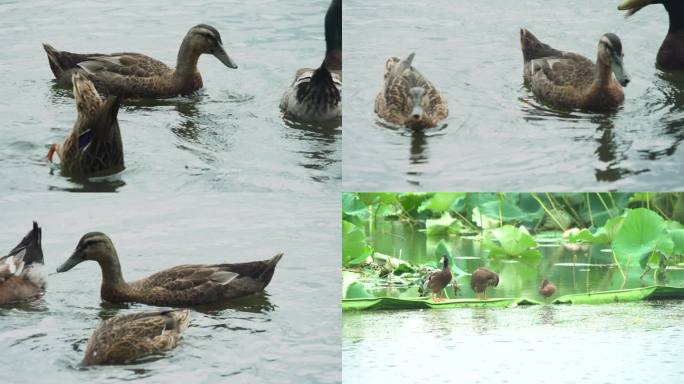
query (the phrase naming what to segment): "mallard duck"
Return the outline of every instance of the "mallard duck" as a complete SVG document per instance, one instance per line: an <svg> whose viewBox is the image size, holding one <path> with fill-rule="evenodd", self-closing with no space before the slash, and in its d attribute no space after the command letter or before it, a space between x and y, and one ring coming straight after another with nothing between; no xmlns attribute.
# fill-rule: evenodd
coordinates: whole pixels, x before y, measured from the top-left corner
<svg viewBox="0 0 684 384"><path fill-rule="evenodd" d="M669 16L669 30L657 54L656 63L658 67L664 70L684 70L684 2L680 0L626 0L617 8L620 10L627 10L627 16L631 16L646 6L654 4L663 4Z"/></svg>
<svg viewBox="0 0 684 384"><path fill-rule="evenodd" d="M63 51L58 51L48 44L43 44L48 57L51 69L58 83L66 86L70 85L73 73L78 72L90 79L102 94L142 98L160 98L191 94L202 87L202 79L197 67L199 56L205 53L212 54L229 68L237 68L237 66L224 50L219 32L209 25L199 24L189 30L182 42L177 56L176 69L172 68L157 60L142 54L124 52L109 54L80 54Z"/></svg>
<svg viewBox="0 0 684 384"><path fill-rule="evenodd" d="M8 254L0 259L0 305L11 303L28 301L36 299L42 296L44 292L46 284L46 276L43 264L43 254L41 244L42 231L36 222L33 222L33 228Z"/></svg>
<svg viewBox="0 0 684 384"><path fill-rule="evenodd" d="M430 290L431 294L431 299L435 302L435 293L439 293L439 297L437 301L443 300L443 291L446 287L452 280L452 275L448 265L448 259L446 256L442 256L439 262L443 265L443 269L431 273L426 279L423 285L423 294Z"/></svg>
<svg viewBox="0 0 684 384"><path fill-rule="evenodd" d="M181 338L182 332L186 329L189 322L189 310L166 310L165 311L147 312L116 316L103 321L92 334L88 342L85 354L81 364L85 366L92 365L109 365L130 363L140 358L170 350L177 346Z"/></svg>
<svg viewBox="0 0 684 384"><path fill-rule="evenodd" d="M106 100L102 100L92 82L76 71L72 76L73 90L77 108L78 116L74 125L64 142L60 144L52 144L47 156L48 160L52 161L54 153L58 154L61 164L61 173L70 176L98 176L116 173L124 169L124 159L122 139L117 117L120 104L120 96L109 96Z"/></svg>
<svg viewBox="0 0 684 384"><path fill-rule="evenodd" d="M73 254L56 271L65 272L82 262L88 260L96 261L100 266L102 273L101 298L110 303L136 302L152 305L177 307L220 303L262 291L270 282L277 264L283 254L278 254L269 260L230 264L196 265L182 265L167 269L131 283L124 282L117 253L112 242L108 236L99 232L92 232L84 235L79 241Z"/></svg>
<svg viewBox="0 0 684 384"><path fill-rule="evenodd" d="M481 299L480 294L484 293L484 300L488 300L487 299L486 289L490 286L497 287L499 282L499 275L489 269L480 267L473 272L471 276L471 289L475 292L478 299Z"/></svg>
<svg viewBox="0 0 684 384"><path fill-rule="evenodd" d="M539 294L544 297L545 300L549 298L551 296L556 292L556 286L551 282L549 280L545 278L543 280L539 289Z"/></svg>
<svg viewBox="0 0 684 384"><path fill-rule="evenodd" d="M342 112L341 96L342 86L342 4L341 0L333 0L330 5L325 18L326 55L324 61L317 69L303 68L297 70L294 80L281 99L280 107L286 116L304 121L319 122L341 118Z"/></svg>
<svg viewBox="0 0 684 384"><path fill-rule="evenodd" d="M595 64L589 59L578 54L557 50L541 42L530 32L523 28L520 33L522 49L524 60L524 80L531 88L534 94L542 101L562 108L579 109L594 111L602 111L615 109L623 103L624 97L623 86L627 86L630 80L623 63L623 53L621 41L615 34L609 33L603 35L599 41L597 63ZM614 74L617 80L613 79Z"/></svg>
<svg viewBox="0 0 684 384"><path fill-rule="evenodd" d="M411 65L416 53L411 53L404 61L396 57L389 58L386 62L384 76L384 85L375 100L375 114L391 123L412 128L423 128L432 127L448 116L448 108L446 99L427 79Z"/></svg>

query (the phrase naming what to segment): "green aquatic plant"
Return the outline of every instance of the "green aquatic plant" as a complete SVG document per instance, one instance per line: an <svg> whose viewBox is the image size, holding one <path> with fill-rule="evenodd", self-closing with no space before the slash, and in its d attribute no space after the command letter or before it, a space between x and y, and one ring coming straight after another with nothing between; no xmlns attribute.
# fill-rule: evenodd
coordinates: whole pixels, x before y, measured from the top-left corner
<svg viewBox="0 0 684 384"><path fill-rule="evenodd" d="M537 248L538 245L536 241L524 226L516 227L509 225L505 225L499 228L492 230L483 240L482 246L490 251L489 255L494 258L501 257L510 257L519 258L528 261L538 260L541 256L541 252Z"/></svg>
<svg viewBox="0 0 684 384"><path fill-rule="evenodd" d="M357 265L363 263L367 257L371 255L373 250L371 246L368 244L364 230L360 227L348 221L343 221L342 228L342 255L343 265Z"/></svg>

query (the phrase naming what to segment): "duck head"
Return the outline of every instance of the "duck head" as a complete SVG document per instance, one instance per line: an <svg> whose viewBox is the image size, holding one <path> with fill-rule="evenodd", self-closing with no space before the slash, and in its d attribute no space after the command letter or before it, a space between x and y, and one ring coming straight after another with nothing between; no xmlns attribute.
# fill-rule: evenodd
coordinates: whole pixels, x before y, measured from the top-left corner
<svg viewBox="0 0 684 384"><path fill-rule="evenodd" d="M73 253L57 270L57 272L66 272L82 262L88 260L96 261L101 265L111 262L113 258L116 258L116 251L109 237L103 233L99 232L91 232L84 235L79 241Z"/></svg>
<svg viewBox="0 0 684 384"><path fill-rule="evenodd" d="M416 86L409 89L410 113L408 117L407 126L420 126L422 121L424 120L424 111L422 107L423 99L426 93L425 88L420 86Z"/></svg>
<svg viewBox="0 0 684 384"><path fill-rule="evenodd" d="M598 53L598 64L609 65L618 82L624 87L628 85L631 79L626 70L623 61L624 55L621 42L618 36L612 33L608 33L603 35L599 42Z"/></svg>
<svg viewBox="0 0 684 384"><path fill-rule="evenodd" d="M210 54L214 56L226 66L233 69L238 68L237 64L230 58L224 49L220 34L214 27L204 24L200 24L191 28L184 39L183 45L189 45L194 52Z"/></svg>
<svg viewBox="0 0 684 384"><path fill-rule="evenodd" d="M546 277L545 280L544 278L541 284L541 287L540 288L542 289L546 287L549 283L549 281Z"/></svg>

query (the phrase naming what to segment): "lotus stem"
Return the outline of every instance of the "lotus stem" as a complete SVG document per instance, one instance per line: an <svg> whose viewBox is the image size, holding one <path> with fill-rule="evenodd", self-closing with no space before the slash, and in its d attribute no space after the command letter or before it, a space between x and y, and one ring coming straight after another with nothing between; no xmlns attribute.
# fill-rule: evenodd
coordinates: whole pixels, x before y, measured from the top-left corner
<svg viewBox="0 0 684 384"><path fill-rule="evenodd" d="M537 195L536 193L531 193L531 195L540 205L543 209L551 218L558 226L560 228L564 231L567 229L559 221L553 214L546 206Z"/></svg>

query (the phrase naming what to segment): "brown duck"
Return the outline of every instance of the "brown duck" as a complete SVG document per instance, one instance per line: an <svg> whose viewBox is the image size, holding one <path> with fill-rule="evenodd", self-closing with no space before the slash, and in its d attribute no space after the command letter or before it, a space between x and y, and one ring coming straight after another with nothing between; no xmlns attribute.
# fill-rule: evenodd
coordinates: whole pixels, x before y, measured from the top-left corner
<svg viewBox="0 0 684 384"><path fill-rule="evenodd" d="M63 143L51 145L47 157L49 161L53 160L54 153L58 154L61 164L61 173L67 176L101 176L121 172L124 168L124 159L122 139L117 117L120 104L119 96L109 96L106 100L102 100L92 82L76 71L72 76L73 89L78 113L77 120Z"/></svg>
<svg viewBox="0 0 684 384"><path fill-rule="evenodd" d="M92 365L109 365L130 363L143 357L164 352L176 348L181 338L182 332L186 329L189 322L189 310L167 310L161 311L140 313L116 316L102 322L89 339L85 354L81 364L85 366Z"/></svg>
<svg viewBox="0 0 684 384"><path fill-rule="evenodd" d="M425 293L429 290L431 293L431 299L434 301L439 301L443 300L443 291L446 287L452 280L452 275L448 263L448 258L443 255L439 262L443 264L443 269L431 273L426 279L423 285L423 293ZM439 298L436 300L434 295L439 292Z"/></svg>
<svg viewBox="0 0 684 384"><path fill-rule="evenodd" d="M663 4L669 16L669 30L657 54L656 63L659 68L669 71L676 70L684 70L684 1L680 0L626 0L617 8L620 10L627 10L627 16L631 16L646 6L654 4Z"/></svg>
<svg viewBox="0 0 684 384"><path fill-rule="evenodd" d="M196 265L182 265L167 269L137 281L129 283L123 279L117 253L109 237L99 232L92 232L84 235L80 240L72 256L58 268L56 272L65 272L82 262L88 260L96 261L100 266L102 273L101 298L110 303L138 302L151 305L179 307L220 303L262 291L270 282L277 264L282 257L281 253L268 260L230 264Z"/></svg>
<svg viewBox="0 0 684 384"><path fill-rule="evenodd" d="M44 294L46 283L46 275L43 263L43 254L41 244L42 231L36 222L33 222L33 228L7 255L0 258L0 305L34 300L40 297Z"/></svg>
<svg viewBox="0 0 684 384"><path fill-rule="evenodd" d="M497 287L499 282L499 275L489 269L480 267L475 270L472 274L471 279L471 289L475 292L478 299L481 299L480 294L484 293L484 300L488 300L487 299L486 289L490 286Z"/></svg>
<svg viewBox="0 0 684 384"><path fill-rule="evenodd" d="M205 24L199 24L190 29L181 43L177 58L176 67L172 68L161 62L143 54L124 52L109 54L81 54L62 51L58 51L48 44L43 44L48 57L51 69L59 85L70 85L73 73L78 72L90 79L102 94L141 98L161 98L192 94L203 86L201 75L196 68L199 56L206 53L213 55L229 68L237 68L237 66L224 50L219 32L214 28Z"/></svg>
<svg viewBox="0 0 684 384"><path fill-rule="evenodd" d="M433 84L411 65L416 54L412 53L403 61L396 57L389 58L386 62L384 76L384 85L376 97L375 102L375 112L378 116L391 123L411 128L425 128L432 127L448 116L448 108L446 98L435 88Z"/></svg>
<svg viewBox="0 0 684 384"><path fill-rule="evenodd" d="M596 65L590 59L575 53L561 51L541 42L530 32L523 28L520 32L520 36L524 61L524 80L538 99L545 103L562 108L600 111L615 110L625 101L623 88L631 81L624 68L622 44L617 35L610 33L604 34L599 41Z"/></svg>
<svg viewBox="0 0 684 384"><path fill-rule="evenodd" d="M544 297L545 301L547 299L554 294L555 294L556 290L556 286L551 282L548 279L544 278L539 289L539 294Z"/></svg>

